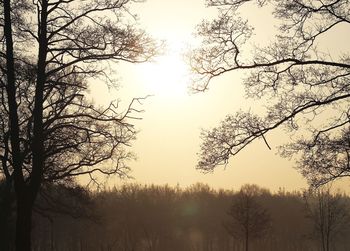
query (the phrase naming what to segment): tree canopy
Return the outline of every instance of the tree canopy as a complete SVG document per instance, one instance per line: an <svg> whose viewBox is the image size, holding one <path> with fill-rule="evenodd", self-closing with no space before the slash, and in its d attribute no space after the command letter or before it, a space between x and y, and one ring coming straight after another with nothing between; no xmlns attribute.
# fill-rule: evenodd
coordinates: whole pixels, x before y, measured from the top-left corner
<svg viewBox="0 0 350 251"><path fill-rule="evenodd" d="M292 133L298 131L303 133L286 145L282 146L281 151L282 156L288 157L296 155L301 156L296 166L312 185L321 185L339 177L350 176L350 150L349 131L350 113L349 109L350 87L349 83L350 65L349 48L342 48L340 55L324 46L323 39L330 36L339 29L350 29L350 2L346 0L309 1L305 0L284 0L280 1L270 0L208 0L207 5L218 8L219 12L217 19L202 22L199 26L197 33L202 40L201 46L191 52L190 61L194 75L194 90L205 91L213 79L232 72L248 71L249 75L243 81L248 98L267 100L265 112L259 114L252 111L239 111L235 114L228 115L217 127L202 132L202 143L199 157L198 168L205 171L211 171L218 165L227 164L230 157L237 154L251 142L262 139L270 149L266 136L269 132L280 127ZM255 46L253 27L242 16L240 12L242 8L253 5L270 10L276 20L278 27L276 38L267 46Z"/></svg>
<svg viewBox="0 0 350 251"><path fill-rule="evenodd" d="M116 85L110 74L115 71L117 61L135 63L145 62L156 54L157 48L155 41L135 25L135 18L129 10L130 4L141 1L133 0L40 0L36 1L26 0L13 1L2 0L0 10L1 41L0 62L0 157L2 161L2 173L8 183L14 182L17 205L16 250L30 250L30 221L33 204L43 182L60 183L72 182L79 175L89 175L91 181L96 182L95 174L110 175L114 174L125 175L128 169L124 161L132 157L125 147L130 145L136 133L131 121L137 111L133 105L141 99L135 99L125 108L121 109L118 102L111 102L108 107L100 107L93 103L87 96L89 84L94 81L101 81L110 86Z"/></svg>

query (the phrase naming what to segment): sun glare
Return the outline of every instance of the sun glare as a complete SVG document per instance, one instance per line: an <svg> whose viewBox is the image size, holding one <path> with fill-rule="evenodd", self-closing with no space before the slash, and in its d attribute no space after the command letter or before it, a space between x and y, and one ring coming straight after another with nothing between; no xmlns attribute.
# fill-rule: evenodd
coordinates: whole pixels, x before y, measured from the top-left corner
<svg viewBox="0 0 350 251"><path fill-rule="evenodd" d="M165 97L180 97L186 95L188 90L187 86L189 73L188 68L183 58L184 44L180 42L168 42L167 45L166 52L151 62L146 63L141 66L140 75L146 87L153 95Z"/></svg>

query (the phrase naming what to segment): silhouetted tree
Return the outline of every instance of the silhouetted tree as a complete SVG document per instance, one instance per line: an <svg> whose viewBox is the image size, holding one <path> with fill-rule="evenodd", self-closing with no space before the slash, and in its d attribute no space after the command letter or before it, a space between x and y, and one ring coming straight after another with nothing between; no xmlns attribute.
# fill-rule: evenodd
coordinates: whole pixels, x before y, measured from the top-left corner
<svg viewBox="0 0 350 251"><path fill-rule="evenodd" d="M230 235L235 239L243 240L245 249L247 251L249 250L250 244L254 239L259 238L264 236L269 228L271 223L270 216L266 209L261 206L257 200L259 190L257 186L247 185L242 187L240 191L233 199L232 205L230 207L228 214L231 218L229 222L225 222L224 226Z"/></svg>
<svg viewBox="0 0 350 251"><path fill-rule="evenodd" d="M313 223L314 227L314 233L317 237L320 242L320 244L322 251L326 251L333 250L332 245L335 238L337 236L344 232L349 225L350 216L349 213L349 206L348 202L345 197L339 194L332 195L329 188L324 189L319 189L315 191L311 191L304 196L307 213L307 217L310 218Z"/></svg>
<svg viewBox="0 0 350 251"><path fill-rule="evenodd" d="M313 186L323 184L339 177L350 176L349 158L350 148L349 134L350 62L348 51L344 51L339 55L322 47L322 41L325 37L334 36L333 31L339 28L348 29L350 25L350 2L346 0L335 0L317 1L295 0L207 0L207 4L219 8L219 16L211 21L205 21L198 27L198 33L203 42L200 48L192 51L190 63L195 74L193 89L201 91L206 90L211 80L227 73L245 70L251 74L244 81L248 98L268 100L266 110L257 115L250 111L246 112L242 111L227 116L218 127L203 132L198 168L209 172L219 165L226 164L230 157L237 154L250 143L261 138L270 149L266 136L267 133L282 126L290 132L303 128L304 136L284 147L283 155L288 157L298 153L302 156L297 167ZM279 29L275 41L265 47L260 46L250 47L254 41L253 28L249 24L249 20L244 20L239 12L242 8L255 5L272 11ZM250 48L254 49L254 53L250 53Z"/></svg>
<svg viewBox="0 0 350 251"><path fill-rule="evenodd" d="M136 111L131 104L121 113L118 108L118 103L113 102L107 107L96 107L86 98L88 82L101 80L110 85L115 84L110 77L112 70L106 62L144 62L155 54L155 44L145 33L131 25L128 7L134 0L93 0L89 1L77 0L40 0L36 1L24 0L15 1L1 0L0 19L2 48L0 54L0 86L1 90L0 151L2 162L2 173L6 180L14 183L17 206L16 237L16 251L30 251L30 236L32 209L42 182L69 183L77 176L86 175L96 182L96 174L109 175L116 174L124 176L128 169L124 162L132 156L124 148L135 138L135 130L128 120L134 116L130 113Z"/></svg>

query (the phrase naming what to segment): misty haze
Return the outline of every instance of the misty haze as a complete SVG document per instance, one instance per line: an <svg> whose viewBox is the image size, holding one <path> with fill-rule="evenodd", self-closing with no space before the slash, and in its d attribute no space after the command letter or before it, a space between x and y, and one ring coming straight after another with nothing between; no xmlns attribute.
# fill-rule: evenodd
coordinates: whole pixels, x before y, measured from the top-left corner
<svg viewBox="0 0 350 251"><path fill-rule="evenodd" d="M350 0L344 0L23 0L0 0L0 161L0 251L285 251L350 251L350 45Z"/></svg>

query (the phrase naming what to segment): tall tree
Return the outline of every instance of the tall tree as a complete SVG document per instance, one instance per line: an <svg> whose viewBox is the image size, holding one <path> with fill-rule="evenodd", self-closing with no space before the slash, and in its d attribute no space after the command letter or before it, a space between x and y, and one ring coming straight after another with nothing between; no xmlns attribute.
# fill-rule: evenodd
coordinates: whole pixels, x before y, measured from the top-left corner
<svg viewBox="0 0 350 251"><path fill-rule="evenodd" d="M320 246L322 251L328 251L333 249L332 246L336 237L346 230L349 225L350 216L348 212L349 210L349 206L348 201L346 197L339 194L332 195L329 188L324 189L318 189L315 191L311 191L304 195L307 217L312 221L314 228L314 233L317 238L320 242Z"/></svg>
<svg viewBox="0 0 350 251"><path fill-rule="evenodd" d="M225 222L224 226L229 234L235 239L243 240L244 244L244 250L246 251L250 250L250 243L255 239L264 236L269 228L271 221L270 216L267 210L262 207L257 200L257 198L259 195L259 188L256 186L250 185L246 185L241 188L239 193L235 196L228 212L228 214L230 217L230 221Z"/></svg>
<svg viewBox="0 0 350 251"><path fill-rule="evenodd" d="M13 182L16 194L17 210L16 233L16 251L29 251L32 208L42 182L54 182L58 183L71 182L76 176L87 175L95 182L97 174L108 175L116 174L124 175L128 168L124 162L132 156L125 149L135 137L135 130L130 122L136 109L132 106L136 99L122 112L118 108L118 103L114 102L104 108L92 104L86 96L89 82L101 79L111 86L115 83L109 76L113 69L103 62L117 62L122 61L134 63L146 61L156 54L156 46L153 40L131 23L132 17L128 8L135 0L40 0L36 1L26 0L13 1L9 0L1 0L0 18L2 47L0 54L0 88L1 92L0 151L2 162L2 173L8 182Z"/></svg>
<svg viewBox="0 0 350 251"><path fill-rule="evenodd" d="M206 4L219 8L219 16L211 21L204 21L197 30L203 44L199 48L192 51L190 62L195 75L194 89L201 91L206 90L213 79L230 72L248 71L249 75L244 81L248 98L268 100L264 115L241 111L233 115L229 115L214 129L202 131L202 143L198 168L209 172L218 165L227 164L230 157L237 154L251 142L261 139L269 146L266 136L270 131L283 126L289 132L303 131L303 135L284 147L282 151L283 156L302 155L296 166L314 186L321 185L339 177L350 176L350 145L349 136L350 114L349 110L350 88L350 62L349 51L342 47L343 52L339 55L321 45L326 37L333 36L338 29L350 29L350 0L328 0L322 1L290 0L208 0ZM250 45L254 44L253 27L249 26L249 21L240 16L240 9L254 5L271 10L279 27L275 41L265 47L259 46L254 47L254 53L250 53Z"/></svg>

